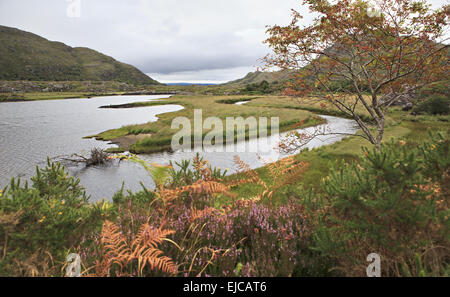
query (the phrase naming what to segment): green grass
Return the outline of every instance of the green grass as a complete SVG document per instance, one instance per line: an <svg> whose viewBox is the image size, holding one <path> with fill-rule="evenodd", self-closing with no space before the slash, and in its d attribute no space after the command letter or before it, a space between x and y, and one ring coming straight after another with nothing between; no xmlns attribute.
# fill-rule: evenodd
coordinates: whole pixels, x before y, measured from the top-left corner
<svg viewBox="0 0 450 297"><path fill-rule="evenodd" d="M313 113L340 117L349 118L349 117L346 113L342 112L332 105L329 105L325 107L321 106L324 100L319 100L316 98L299 98L293 99L289 97L281 97L281 96L276 99L278 100L273 100L269 97L263 98L261 100L251 101L245 105L252 106L270 107L277 108L281 108L303 110L309 111ZM367 111L359 104L357 107L356 111L363 121L370 122L371 120Z"/></svg>
<svg viewBox="0 0 450 297"><path fill-rule="evenodd" d="M112 109L129 108L148 107L153 106L157 106L175 104L184 104L186 103L182 101L170 100L171 101L163 100L159 100L157 101L152 101L136 102L123 104L115 105L109 105L99 107L101 108L110 108Z"/></svg>
<svg viewBox="0 0 450 297"><path fill-rule="evenodd" d="M248 100L255 102L259 100L267 100L268 97L217 96L216 96L176 96L163 100L156 102L141 102L117 106L108 106L111 108L124 108L139 107L166 104L176 104L184 106L185 109L177 112L161 114L158 121L144 124L125 126L117 129L113 129L96 135L90 136L102 140L113 141L120 137L125 137L129 135L136 135L138 130L152 133L152 136L144 139L126 148L135 153L147 153L165 150L170 150L172 138L172 136L179 131L171 128L172 119L181 116L191 119L191 127L194 127L193 118L193 113L194 109L201 109L203 118L214 117L224 120L228 117L242 117L244 118L253 117L257 118L262 117L280 117L280 132L287 131L297 128L300 122L304 121L303 127L324 123L324 120L314 115L308 111L274 107L252 106L240 106L227 103L232 101L234 102ZM270 100L277 100L278 97L270 97ZM204 135L211 131L204 129Z"/></svg>
<svg viewBox="0 0 450 297"><path fill-rule="evenodd" d="M241 98L225 99L216 101L217 103L230 104L234 104L240 102L248 102L255 99L257 99L260 97L239 97Z"/></svg>

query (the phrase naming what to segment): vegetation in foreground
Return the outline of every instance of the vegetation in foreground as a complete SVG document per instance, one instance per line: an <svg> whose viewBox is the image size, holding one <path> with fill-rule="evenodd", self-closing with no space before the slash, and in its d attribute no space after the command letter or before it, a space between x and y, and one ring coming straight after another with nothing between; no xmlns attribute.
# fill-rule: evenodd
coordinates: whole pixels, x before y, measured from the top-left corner
<svg viewBox="0 0 450 297"><path fill-rule="evenodd" d="M37 172L30 185L22 185L13 180L0 199L0 244L1 248L0 275L8 276L41 275L65 275L65 258L70 252L80 253L84 275L112 276L364 276L367 265L365 257L373 251L381 255L382 276L449 276L449 243L449 151L448 128L434 116L419 116L405 119L396 128L396 141L383 143L379 151L370 148L357 153L361 139L351 138L329 147L309 151L253 171L237 158L240 173L226 178L222 170L210 167L204 159L196 158L191 165L187 160L178 167L146 166L157 185L155 190L145 189L136 193L120 191L108 202L89 203L79 182L66 174L60 165L50 164ZM445 131L427 138L426 126ZM337 155L342 161L329 168Z"/></svg>

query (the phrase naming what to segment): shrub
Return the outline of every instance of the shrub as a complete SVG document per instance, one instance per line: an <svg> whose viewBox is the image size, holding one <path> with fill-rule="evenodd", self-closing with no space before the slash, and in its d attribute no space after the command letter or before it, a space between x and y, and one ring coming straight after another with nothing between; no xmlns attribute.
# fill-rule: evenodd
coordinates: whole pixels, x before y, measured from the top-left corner
<svg viewBox="0 0 450 297"><path fill-rule="evenodd" d="M441 137L428 144L414 148L407 147L404 142L384 144L379 151L364 149L365 156L360 163L347 164L336 170L322 183L326 194L324 205L319 213L320 217L317 221L316 234L316 246L323 254L332 256L338 263L338 268L346 275L365 275L365 257L370 253L375 252L381 255L383 276L419 275L424 273L416 269L417 257L421 258L422 270L432 275L444 275L449 263L449 227L448 190L449 160L448 150L449 142Z"/></svg>
<svg viewBox="0 0 450 297"><path fill-rule="evenodd" d="M112 276L329 276L335 275L364 276L366 269L366 256L373 252L381 254L382 276L396 276L447 275L450 271L448 205L450 178L449 135L432 135L432 141L419 145L406 145L405 141L383 144L379 151L364 149L364 156L358 163L344 164L331 171L331 175L322 182L322 191L316 193L303 191L294 196L304 198L302 203L283 196L286 187L297 183L309 166L290 157L267 165L266 174L262 177L236 156L235 161L239 174L225 179L225 172L211 166L199 156L190 161L183 161L168 167L149 164L132 155L127 158L143 165L158 185L155 190L149 190L143 185L142 191L135 193L122 189L113 196L113 206L108 203L90 204L84 190L77 179L68 176L61 165L48 163L46 169L38 169L30 187L12 180L11 185L0 194L0 275L59 275L69 248L81 255L83 275ZM256 185L260 191L247 200L232 193L234 188L246 184Z"/></svg>
<svg viewBox="0 0 450 297"><path fill-rule="evenodd" d="M274 91L269 83L265 80L264 80L259 83L254 83L246 85L245 88L240 91L240 93L245 94L269 94L273 92Z"/></svg>
<svg viewBox="0 0 450 297"><path fill-rule="evenodd" d="M179 217L173 227L178 231L173 239L187 250L194 251L181 258L177 257L179 263L187 262L183 271L189 271L185 275L195 276L203 271L202 275L223 276L267 277L272 276L309 276L328 275L329 266L318 253L310 250L312 229L306 222L302 206L294 202L290 202L285 205L275 207L259 202L244 205L238 203L226 206L221 210L208 210L198 218L192 221L192 212L188 211ZM206 265L212 256L213 261L212 265ZM192 262L194 267L188 268Z"/></svg>
<svg viewBox="0 0 450 297"><path fill-rule="evenodd" d="M436 115L439 114L449 114L450 110L450 97L443 95L435 94L428 97L424 100L414 107L413 112L418 113L416 114L425 113Z"/></svg>
<svg viewBox="0 0 450 297"><path fill-rule="evenodd" d="M306 222L302 205L290 200L285 204L275 206L271 197L280 187L293 181L296 177L300 177L307 168L307 164L288 158L268 166L273 179L269 184L260 179L257 173L236 157L236 161L242 173L241 178L223 182L224 173L197 156L194 160L191 170L189 160L178 163L178 169L169 166L169 177L153 191L144 190L135 194L129 192L126 196L121 189L114 197L117 213L114 234L120 234L122 244L116 246L113 251L97 248L104 245L104 235L92 234L92 238L96 244L81 250L82 260L90 267L96 267L96 275L137 275L156 276L167 275L174 272L148 267L144 270L140 270L137 263L133 263L133 257L120 258L120 255L132 255L125 246L132 247L142 225L151 230L171 229L170 237L159 242L158 250L174 263L179 276L307 276L327 274L330 266L319 253L310 250L312 229ZM261 185L261 194L247 200L237 199L230 192L231 187L248 182L256 182ZM111 258L118 260L124 267L115 267L111 264ZM145 168L155 167L147 164ZM154 172L149 170L150 174L154 177Z"/></svg>
<svg viewBox="0 0 450 297"><path fill-rule="evenodd" d="M223 170L219 168L208 165L207 161L197 153L193 159L191 164L191 160L182 160L179 162L174 162L170 161L169 176L170 174L170 187L179 187L193 184L194 183L206 179L221 181L226 176L228 169Z"/></svg>
<svg viewBox="0 0 450 297"><path fill-rule="evenodd" d="M42 169L37 168L36 175L31 178L32 186L30 187L27 181L23 186L19 181L12 180L10 186L5 189L0 200L0 255L0 275L10 276L27 275L48 275L59 274L59 271L52 270L56 262L64 262L67 250L80 242L84 234L101 227L103 214L100 205L89 204L85 191L79 184L79 180L68 176L61 164L54 164L49 161L46 168Z"/></svg>

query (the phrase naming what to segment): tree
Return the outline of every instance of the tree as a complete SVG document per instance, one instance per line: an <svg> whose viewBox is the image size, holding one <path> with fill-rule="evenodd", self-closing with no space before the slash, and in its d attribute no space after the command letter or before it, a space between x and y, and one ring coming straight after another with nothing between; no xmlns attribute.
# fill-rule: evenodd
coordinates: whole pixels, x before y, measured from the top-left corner
<svg viewBox="0 0 450 297"><path fill-rule="evenodd" d="M392 0L349 0L337 1L315 0L303 0L313 14L317 16L312 24L300 27L299 22L302 18L299 12L293 10L293 19L288 26L271 26L267 31L270 37L265 41L274 52L265 58L267 65L296 70L296 76L286 90L286 94L298 97L311 95L322 100L326 100L342 112L354 119L362 130L361 136L379 148L383 137L387 110L400 98L415 92L424 85L448 75L449 65L446 32L449 26L450 5L446 5L437 10L432 10L430 5L424 1ZM375 127L362 119L358 110L366 111ZM339 87L335 85L346 85L351 87Z"/></svg>
<svg viewBox="0 0 450 297"><path fill-rule="evenodd" d="M272 92L271 87L268 81L266 80L264 80L259 83L248 84L243 91L245 93L255 93L268 94Z"/></svg>

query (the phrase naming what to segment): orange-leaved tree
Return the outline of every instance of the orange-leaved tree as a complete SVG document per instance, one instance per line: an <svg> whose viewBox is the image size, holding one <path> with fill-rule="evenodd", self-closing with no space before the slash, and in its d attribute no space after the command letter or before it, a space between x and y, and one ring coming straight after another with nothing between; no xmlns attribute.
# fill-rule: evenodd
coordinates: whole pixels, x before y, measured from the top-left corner
<svg viewBox="0 0 450 297"><path fill-rule="evenodd" d="M391 0L339 0L303 0L315 17L311 25L300 26L302 15L293 9L293 19L288 26L273 26L268 28L269 38L265 41L274 52L265 58L267 65L294 71L295 76L286 90L286 94L298 97L310 97L326 100L341 112L354 119L363 131L359 135L379 147L383 137L387 110L399 99L410 95L425 84L448 76L448 35L450 6L446 5L434 11L426 1ZM369 115L370 121L364 119L363 114Z"/></svg>

